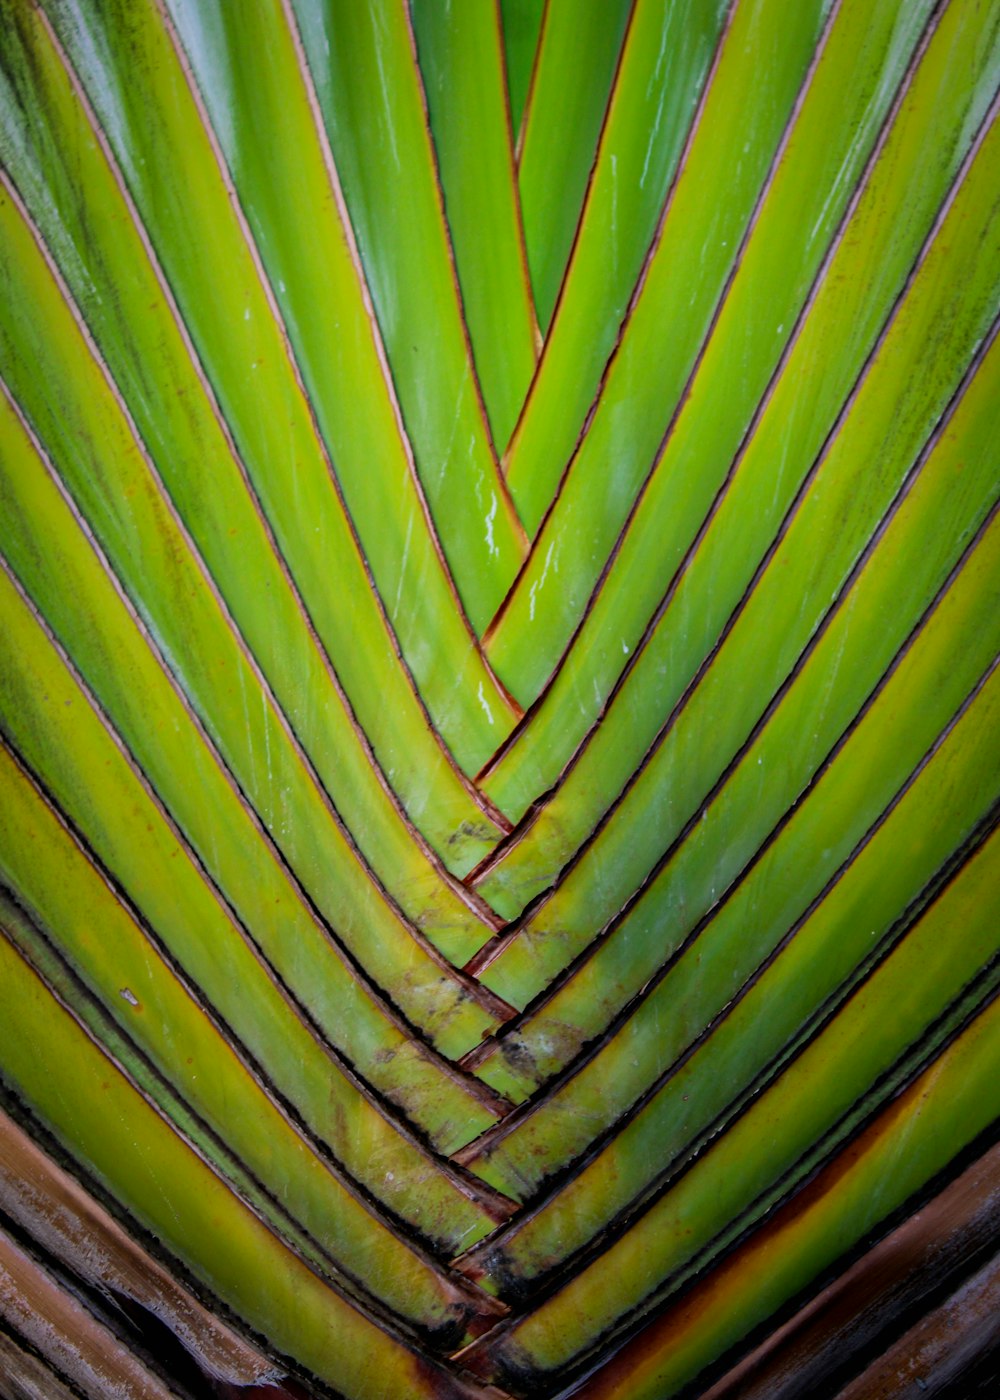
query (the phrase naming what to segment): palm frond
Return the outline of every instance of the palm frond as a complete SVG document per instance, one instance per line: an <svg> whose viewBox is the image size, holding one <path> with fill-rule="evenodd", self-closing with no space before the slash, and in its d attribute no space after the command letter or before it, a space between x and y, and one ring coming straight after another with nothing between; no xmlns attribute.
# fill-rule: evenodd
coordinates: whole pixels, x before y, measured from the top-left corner
<svg viewBox="0 0 1000 1400"><path fill-rule="evenodd" d="M946 1387L991 1383L1000 1095L1000 215L1000 7L992 0L482 0L0 0L0 1393L21 1396L340 1394L359 1400L871 1394L904 1359Z"/></svg>

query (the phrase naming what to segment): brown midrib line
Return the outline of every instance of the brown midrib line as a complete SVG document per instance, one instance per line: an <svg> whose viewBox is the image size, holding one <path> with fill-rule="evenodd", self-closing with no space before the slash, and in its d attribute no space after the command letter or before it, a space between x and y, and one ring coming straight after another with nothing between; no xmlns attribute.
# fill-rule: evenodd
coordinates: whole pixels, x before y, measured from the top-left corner
<svg viewBox="0 0 1000 1400"><path fill-rule="evenodd" d="M511 105L506 45L504 37L500 0L493 0L493 14L498 33L498 51L501 67L501 78L509 159L509 169L515 213L518 259L522 281L530 315L536 369L543 347L543 338L537 317L528 264L522 205L518 175L517 139L513 130L513 117ZM503 464L508 442L498 454L498 471L509 497L509 489ZM512 508L519 521L516 505L510 496Z"/></svg>
<svg viewBox="0 0 1000 1400"><path fill-rule="evenodd" d="M913 283L920 272L1000 106L1000 97L989 108L898 294L835 419L785 513L777 531L716 640L679 697L623 787L561 869L555 881L531 901L514 922L470 959L465 968L478 975L502 953L543 904L550 900L601 835L649 765L718 658L794 522L800 508L834 445L862 390ZM998 317L971 354L957 389L953 392L918 455L917 466L922 465L926 453L957 404L982 359L983 343L991 343L1000 322ZM504 854L520 842L538 817L533 808L500 847ZM557 781L560 786L581 758L596 733L595 724L568 763ZM713 787L710 797L743 755L748 741L744 741ZM822 629L822 619L799 658L807 657ZM779 698L799 667L799 660L774 694ZM773 705L772 699L762 717L766 720ZM833 606L838 606L843 590L842 584ZM760 720L748 738L755 738ZM910 478L912 467L904 478L904 486Z"/></svg>
<svg viewBox="0 0 1000 1400"><path fill-rule="evenodd" d="M323 162L355 273L390 403L397 432L435 557L444 575L452 602L467 634L488 675L507 701L512 699L499 682L467 614L440 539L422 483L403 416L388 355L377 318L312 77L290 0L280 0L299 68ZM436 203L442 224L459 321L481 421L494 470L496 488L513 521L520 523L499 469L468 334L446 220L408 4L401 6L408 33L417 89L422 103L424 129L429 148ZM322 438L310 396L306 393L303 380L302 388L318 438ZM184 48L167 15L163 12L171 27L171 37L179 56ZM197 86L193 71L189 69L185 55L181 60L190 85ZM199 110L207 130L212 125L199 97ZM267 276L261 261L261 277ZM289 338L289 357L294 355ZM277 321L285 334L284 321ZM515 712L519 715L521 707L515 704ZM253 237L247 226L246 238ZM274 315L279 315L275 300ZM218 159L225 161L220 149ZM213 150L216 139L212 130Z"/></svg>
<svg viewBox="0 0 1000 1400"><path fill-rule="evenodd" d="M545 0L517 146L514 173L515 190L523 251L524 269L538 340L536 363L508 443L504 450L501 466L505 481L509 468L509 455L517 440L540 373L547 346L555 324L589 202L593 179L604 141L605 133L636 11L641 0L632 0L616 62L608 99L602 119L593 161L587 177L579 218L575 227L549 324L548 332L544 336L538 322L528 263L519 178L520 148L535 84L542 38L551 0Z"/></svg>
<svg viewBox="0 0 1000 1400"><path fill-rule="evenodd" d="M439 214L447 256L450 276L479 416L494 470L494 485L502 505L514 529L514 535L523 553L528 547L528 540L504 475L485 404L480 376L476 364L446 208L436 145L434 141L426 92L413 23L410 0L402 6L409 40L416 86L420 100L424 135L426 140L436 208ZM481 639L474 633L477 647L490 674L519 711L520 707L495 675L482 647ZM509 130L509 105L505 70L501 77ZM499 27L500 19L497 0L493 9ZM529 282L526 287L529 306L533 308ZM499 50L503 52L501 27ZM526 278L527 268L525 259L523 266ZM291 0L282 0L288 8ZM519 211L521 202L515 199Z"/></svg>
<svg viewBox="0 0 1000 1400"><path fill-rule="evenodd" d="M277 1101L313 1150L337 1164L338 1171L353 1180L353 1175L295 1107L239 1037L231 1030L223 1014L208 1000L147 918L32 767L8 737L5 726L0 726L0 743L87 862L97 872L125 914L156 951L191 1001L234 1049L244 1067L270 1100ZM343 1052L330 1042L309 1011L302 1006L213 887L210 880L205 880L225 915L259 962L262 973L275 989L289 1011L310 1034L318 1050L365 1103L387 1123L418 1158L430 1162L456 1190L497 1221L509 1218L514 1202L433 1147L427 1134L387 1097L369 1083ZM447 1073L448 1065L444 1062L445 1075L465 1088L464 1080ZM45 934L37 919L30 919L41 935ZM20 908L22 901L15 891L11 897ZM413 1033L412 1042L420 1044L419 1033ZM46 936L46 942L55 948L55 942ZM59 957L71 967L60 950ZM397 1027L405 1035L405 1024ZM73 977L84 985L74 970ZM392 1215L391 1206L383 1209Z"/></svg>
<svg viewBox="0 0 1000 1400"><path fill-rule="evenodd" d="M615 1122L600 1131L582 1153L544 1181L515 1218L469 1249L456 1263L478 1269L481 1260L540 1215L627 1128L712 1037L785 951L889 816L1000 663L1000 657L990 667L913 774L824 887L720 1011ZM850 998L860 991L913 928L922 919L1000 824L999 799L948 855L871 949L832 992L806 1017L792 1037L768 1061L749 1084L678 1154L678 1160L697 1159L703 1147L723 1129L727 1131L766 1087L822 1033ZM642 1213L676 1181L675 1163L659 1171L635 1197L623 1204L598 1235L613 1240L623 1218ZM590 1240L555 1268L560 1277L571 1268L567 1262L593 1246Z"/></svg>
<svg viewBox="0 0 1000 1400"><path fill-rule="evenodd" d="M551 1175L559 1185L552 1190L543 1184L538 1190L548 1199L579 1174L628 1123L632 1121L729 1016L812 917L899 806L976 699L1000 662L996 657L877 816L821 888L741 986L677 1056L613 1122L598 1132L580 1155ZM615 1016L611 1022L558 1073L545 1082L502 1123L486 1130L475 1141L453 1155L456 1159L470 1164L511 1135L521 1124L533 1117L608 1046L723 909L811 792L890 678L886 673L813 779L716 904L702 916L670 957ZM891 664L893 672L904 658L910 639ZM937 603L937 599L913 631L918 632Z"/></svg>
<svg viewBox="0 0 1000 1400"><path fill-rule="evenodd" d="M476 879L487 872L492 858L498 865L504 852L534 819L539 809L558 791L609 710L648 643L688 569L723 502L796 345L884 146L942 13L940 5L930 15L852 193L813 278L785 346L742 435L729 468L696 535L686 551L665 592L588 730L556 779L533 803L519 823L477 867ZM756 228L801 107L819 54L815 55L774 158L766 176L709 325L675 409L655 453L652 466L638 492L577 623L549 677L520 720L475 777L477 785L485 781L513 749L542 706L577 643L620 552L675 429L739 271L745 249ZM837 11L831 11L828 24L834 21ZM583 433L573 454L582 446ZM893 315L895 302L886 314ZM596 411L596 399L589 416Z"/></svg>
<svg viewBox="0 0 1000 1400"><path fill-rule="evenodd" d="M405 674L431 734L472 800L488 816L474 785L460 767L434 724L402 649L373 574L319 426L314 405L306 389L290 338L270 281L237 194L225 159L183 46L162 0L154 0L164 28L175 54L214 157L220 180L227 196L274 324L281 338L289 371L310 424L317 451L323 462L358 559L362 566L393 651ZM359 269L360 285L381 360L385 357L371 307L369 289ZM353 229L345 211L343 228L354 260L359 267ZM390 376L387 389L394 412L398 414L398 406ZM461 616L478 652L481 648L462 610ZM297 28L290 31L298 53L300 41ZM403 432L403 453L410 457L409 443ZM312 86L306 86L311 105L315 97ZM340 199L339 214L342 200L338 181L334 188ZM453 590L455 584L448 573L449 585ZM325 128L320 125L317 129L325 136ZM99 123L92 117L95 127L100 129ZM321 119L314 113L314 122Z"/></svg>
<svg viewBox="0 0 1000 1400"><path fill-rule="evenodd" d="M178 697L226 782L239 801L249 821L306 913L378 1014L402 1036L420 1045L430 1063L493 1113L507 1111L508 1100L491 1090L484 1096L482 1082L470 1076L441 1054L371 978L351 951L340 942L259 821L255 809L247 803L230 771L215 753L199 721L185 703L183 694ZM5 559L0 554L0 567L59 657L76 686L146 794L180 844L224 914L287 1001L294 1015L307 1026L325 1049L346 1066L349 1062L316 1024L313 1017L285 983L206 868L204 862L167 807L61 643ZM141 623L115 577L109 574L112 584L133 621L146 636ZM32 770L34 786L48 795L48 787ZM366 1094L381 1103L379 1092L366 1085ZM174 693L177 687L169 671L163 671ZM55 810L63 810L50 794L46 799ZM382 1116L395 1117L386 1100ZM20 757L20 765L28 772L28 762Z"/></svg>
<svg viewBox="0 0 1000 1400"><path fill-rule="evenodd" d="M404 911L366 860L355 839L329 795L234 620L227 605L164 484L122 396L45 243L4 170L0 169L0 184L19 211L106 386L165 509L185 545L194 571L201 578L240 656L253 675L275 721L285 735L300 766L357 864L395 917L427 956L492 1015L499 999L468 978L442 955ZM84 518L61 481L13 393L0 378L0 386L50 477L55 483L107 575L115 580L116 590L123 599L129 596ZM179 684L129 600L128 609L165 674L172 677L177 694ZM220 766L226 766L200 724L198 729ZM234 777L233 784L245 809L253 809ZM495 928L495 920L485 919L486 926Z"/></svg>
<svg viewBox="0 0 1000 1400"><path fill-rule="evenodd" d="M514 140L513 155L516 179L519 174L519 169L525 131L529 114L534 98L540 55L542 51L543 41L549 18L551 0L543 0L543 4L525 99L518 131Z"/></svg>
<svg viewBox="0 0 1000 1400"><path fill-rule="evenodd" d="M483 636L484 646L488 647L540 546L543 534L561 499L566 484L602 402L604 391L645 285L652 262L659 247L667 218L672 208L677 186L686 169L691 148L697 135L730 29L733 14L740 0L729 0L729 8L720 30L712 60L708 70L651 240L588 409L553 494L532 537L530 550ZM636 7L640 0L634 0L627 23L593 166L589 174L583 210L575 231L570 253L553 312L552 327L560 306L590 195L590 187L603 141L606 123L631 30ZM565 660L563 656L537 696L526 709L512 732L476 776L477 783L488 774L518 733L551 684ZM545 349L542 355L511 441L513 445L540 372ZM614 548L615 553L635 509L634 502ZM651 475L659 459L662 443L654 457ZM734 255L734 267L738 266L742 245ZM678 404L678 412L687 395L687 384ZM724 300L729 284L728 278L719 297ZM567 644L568 652L579 628L579 624ZM842 1L834 0L834 12ZM707 335L716 322L714 315ZM700 364L702 349L695 363ZM591 609L589 601L584 616Z"/></svg>
<svg viewBox="0 0 1000 1400"><path fill-rule="evenodd" d="M298 27L288 0L280 0L314 127L327 178L354 270L400 443L434 555L444 576L446 587L465 632L491 680L496 678L468 617L446 557L421 482L399 404L394 381L332 153ZM313 432L331 479L337 478L312 398L308 392L290 336L254 238L185 49L163 0L155 0L163 25L185 77L245 241L249 249L273 319L285 346L287 359L313 428ZM336 492L361 554L373 589L377 587L342 491Z"/></svg>
<svg viewBox="0 0 1000 1400"><path fill-rule="evenodd" d="M210 409L243 484L281 574L333 688L347 716L353 733L372 767L378 781L408 833L433 868L475 912L486 913L485 902L469 903L471 892L443 866L441 858L410 819L399 797L392 788L346 693L292 574L238 449L210 379L194 345L167 278L105 134L69 58L43 9L36 12L66 73L70 85L86 117L113 180L125 204L152 271ZM462 785L479 807L483 807L481 797L456 764L421 705L423 715L440 748L448 755L450 767L461 776ZM502 831L511 825L505 817L499 824L492 818ZM35 241L42 242L39 231Z"/></svg>
<svg viewBox="0 0 1000 1400"><path fill-rule="evenodd" d="M951 1003L869 1088L860 1101L861 1113L849 1127L858 1105L850 1108L768 1187L690 1259L656 1285L644 1298L554 1372L548 1393L570 1394L563 1387L611 1354L646 1325L653 1310L687 1293L769 1221L878 1121L959 1038L996 999L999 991L988 982L1000 962L999 954L974 977ZM546 1299L571 1282L575 1275L549 1285L543 1298L533 1298L531 1305L501 1320L459 1353L464 1359L489 1364L491 1347L503 1342ZM642 1215L659 1202L701 1159L697 1154L685 1161L655 1199L642 1206ZM969 1007L935 1049L932 1042L943 1024L965 1004ZM594 1260L588 1257L578 1264L577 1273ZM595 1241L595 1258L604 1250L600 1243Z"/></svg>
<svg viewBox="0 0 1000 1400"><path fill-rule="evenodd" d="M734 757L672 841L616 914L556 978L495 1034L461 1058L463 1066L474 1069L483 1063L503 1040L527 1022L563 988L613 934L662 873L697 824L703 811L720 793L769 722L818 647L865 568L939 442L1000 331L999 315L921 452L900 485L898 491L805 648ZM996 500L894 655L887 668L820 765L768 837L721 898L714 912L725 903L822 777L870 709L973 554L996 517L1000 504ZM521 924L546 896L541 895L522 917Z"/></svg>
<svg viewBox="0 0 1000 1400"><path fill-rule="evenodd" d="M926 914L995 831L1000 820L1000 802L992 810L924 886L865 959L799 1029L792 1041L777 1052L741 1092L630 1200L621 1205L610 1220L557 1265L529 1280L511 1303L511 1315L492 1330L494 1334L510 1330L576 1276L621 1237L623 1226L630 1228L660 1202L701 1159L710 1143L735 1126L772 1085L819 1037ZM905 1048L862 1096L868 1101L914 1052L934 1039L936 1029L986 983L987 991L976 1009L950 1034L949 1042L997 995L998 988L989 989L989 979L1000 965L1000 951L985 962L945 1008L929 1022L915 1042ZM454 1262L454 1268L467 1269L472 1277L484 1275L483 1260L522 1226L542 1214L549 1203L575 1177L575 1173L546 1190L545 1196L526 1206L512 1227L501 1227ZM837 1133L836 1123L795 1161L782 1178L792 1175L825 1138ZM668 1073L672 1075L690 1055L686 1054ZM854 1109L848 1108L838 1123L850 1117ZM623 1125L621 1121L611 1136L617 1136Z"/></svg>
<svg viewBox="0 0 1000 1400"><path fill-rule="evenodd" d="M249 1180L276 1213L320 1255L331 1272L325 1280L379 1326L401 1340L420 1341L421 1332L385 1306L343 1262L336 1259L282 1203L269 1184L232 1151L224 1139L184 1097L130 1034L111 1018L71 964L11 890L8 896L35 930L74 987L75 994L90 1004L103 1024L111 1024L170 1102L176 1102L235 1169ZM439 1261L417 1231L372 1195L341 1163L326 1145L314 1140L294 1109L273 1086L223 1020L202 1006L207 1017L272 1105L340 1185L378 1223L397 1235L445 1288L458 1286L457 1276ZM209 1160L162 1106L149 1096L127 1068L81 1018L74 1006L68 1004L0 923L0 934L86 1037L167 1126L211 1171L306 1267L316 1270L292 1241L261 1216L236 1183ZM163 949L138 920L155 947L196 1003L202 1003ZM462 1291L470 1306L482 1308L483 1290Z"/></svg>

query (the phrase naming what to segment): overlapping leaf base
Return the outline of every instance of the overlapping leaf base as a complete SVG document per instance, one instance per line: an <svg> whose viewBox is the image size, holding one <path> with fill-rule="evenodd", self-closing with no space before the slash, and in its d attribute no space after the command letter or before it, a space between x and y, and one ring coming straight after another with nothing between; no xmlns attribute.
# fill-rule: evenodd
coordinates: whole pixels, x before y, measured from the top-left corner
<svg viewBox="0 0 1000 1400"><path fill-rule="evenodd" d="M233 1395L293 1374L289 1392L357 1397L665 1397L705 1386L753 1346L716 1394L866 1394L869 1338L888 1329L901 1356L944 1356L953 1313L979 1356L996 1290L988 1196L1000 1102L1000 205L1000 4L986 0L482 0L0 0L0 1018L0 1371L25 1394ZM930 1261L937 1216L955 1257L925 1288L926 1263L905 1266L834 1357L821 1318L841 1305L832 1280L880 1236ZM908 1212L967 1173L916 1227Z"/></svg>

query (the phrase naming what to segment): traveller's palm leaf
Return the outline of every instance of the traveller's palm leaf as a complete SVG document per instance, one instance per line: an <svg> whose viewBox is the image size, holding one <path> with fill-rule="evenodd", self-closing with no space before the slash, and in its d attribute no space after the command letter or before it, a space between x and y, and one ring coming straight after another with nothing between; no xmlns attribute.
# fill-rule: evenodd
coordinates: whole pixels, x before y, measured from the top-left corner
<svg viewBox="0 0 1000 1400"><path fill-rule="evenodd" d="M710 1379L988 1144L1000 1115L997 909L1000 904L1000 473L999 7L984 0L707 0L444 4L429 0L4 0L0 54L0 826L2 1341L0 1367L24 1393L218 1393L273 1379L353 1396L666 1396ZM860 1370L864 1356L814 1349L796 1361L800 1390Z"/></svg>

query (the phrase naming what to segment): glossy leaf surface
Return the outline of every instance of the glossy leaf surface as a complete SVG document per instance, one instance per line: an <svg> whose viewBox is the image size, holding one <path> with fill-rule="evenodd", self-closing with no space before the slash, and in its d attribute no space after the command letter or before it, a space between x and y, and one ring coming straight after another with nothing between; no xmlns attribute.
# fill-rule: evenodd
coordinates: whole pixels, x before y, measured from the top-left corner
<svg viewBox="0 0 1000 1400"><path fill-rule="evenodd" d="M96 1400L269 1388L275 1399L668 1400L782 1375L794 1394L861 1391L912 1345L935 1387L982 1376L994 1237L947 1236L948 1276L904 1243L947 1214L962 1172L997 1170L1000 966L1000 7L992 0L475 0L259 0L0 0L0 1390ZM822 1319L839 1287L855 1298L850 1347Z"/></svg>

